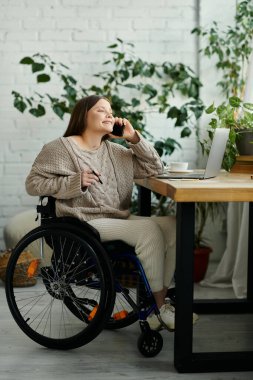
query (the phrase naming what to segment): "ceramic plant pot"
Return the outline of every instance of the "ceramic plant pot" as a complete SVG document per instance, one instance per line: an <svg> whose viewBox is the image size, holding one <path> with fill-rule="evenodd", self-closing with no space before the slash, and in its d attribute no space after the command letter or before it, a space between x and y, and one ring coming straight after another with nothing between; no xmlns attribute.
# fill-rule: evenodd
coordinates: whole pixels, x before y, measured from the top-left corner
<svg viewBox="0 0 253 380"><path fill-rule="evenodd" d="M237 132L236 144L238 151L240 155L253 155L253 131L245 129L239 132Z"/></svg>
<svg viewBox="0 0 253 380"><path fill-rule="evenodd" d="M213 250L209 247L199 247L194 249L194 282L200 282L204 277L206 273L209 261L209 256L212 251Z"/></svg>

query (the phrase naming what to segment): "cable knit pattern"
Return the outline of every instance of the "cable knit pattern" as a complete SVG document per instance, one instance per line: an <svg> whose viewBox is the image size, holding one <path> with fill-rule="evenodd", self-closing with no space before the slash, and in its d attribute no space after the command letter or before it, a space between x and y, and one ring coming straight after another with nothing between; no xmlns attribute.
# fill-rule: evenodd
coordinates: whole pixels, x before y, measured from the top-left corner
<svg viewBox="0 0 253 380"><path fill-rule="evenodd" d="M152 290L156 292L169 285L173 277L175 266L175 217L147 218L130 215L129 209L134 178L143 178L159 174L163 171L163 166L159 156L153 147L141 135L138 144L129 144L129 149L118 144L105 140L96 151L83 150L71 137L57 139L45 145L37 157L26 180L26 190L31 195L50 195L56 197L56 210L57 216L73 216L87 221L99 231L102 241L120 239L135 247L135 251L143 266ZM101 173L102 184L98 181L83 191L81 187L81 172L89 168Z"/></svg>
<svg viewBox="0 0 253 380"><path fill-rule="evenodd" d="M61 137L45 145L35 160L30 173L26 180L26 189L29 194L34 196L45 195L50 195L56 197L56 212L57 216L73 216L86 221L98 218L120 218L124 219L128 218L133 184L133 178L143 178L159 174L163 171L163 167L160 157L150 143L149 143L140 135L140 141L136 144L129 144L129 149L118 144L105 140L97 151L85 151L80 148L69 138ZM101 179L103 184L98 182L90 186L84 191L81 189L81 173L86 167L101 172Z"/></svg>

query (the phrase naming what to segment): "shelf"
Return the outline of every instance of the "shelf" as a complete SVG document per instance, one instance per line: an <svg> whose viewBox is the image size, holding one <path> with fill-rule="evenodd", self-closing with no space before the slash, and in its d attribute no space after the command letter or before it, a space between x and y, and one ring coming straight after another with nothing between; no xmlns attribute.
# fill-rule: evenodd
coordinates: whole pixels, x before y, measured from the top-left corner
<svg viewBox="0 0 253 380"><path fill-rule="evenodd" d="M234 165L231 170L231 173L242 173L253 174L253 155L248 155L246 156L237 156L236 161Z"/></svg>

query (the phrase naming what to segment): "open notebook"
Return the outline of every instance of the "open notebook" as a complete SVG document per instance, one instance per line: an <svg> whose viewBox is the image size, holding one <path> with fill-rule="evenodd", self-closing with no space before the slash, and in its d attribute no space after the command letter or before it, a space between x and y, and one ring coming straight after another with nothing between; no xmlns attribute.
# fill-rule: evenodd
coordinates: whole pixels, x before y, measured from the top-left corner
<svg viewBox="0 0 253 380"><path fill-rule="evenodd" d="M225 128L217 128L214 135L209 155L207 162L206 167L203 173L196 172L192 171L191 173L167 172L157 176L157 178L178 179L206 179L210 178L215 177L219 174L221 168L223 157L224 155L229 134L229 129Z"/></svg>

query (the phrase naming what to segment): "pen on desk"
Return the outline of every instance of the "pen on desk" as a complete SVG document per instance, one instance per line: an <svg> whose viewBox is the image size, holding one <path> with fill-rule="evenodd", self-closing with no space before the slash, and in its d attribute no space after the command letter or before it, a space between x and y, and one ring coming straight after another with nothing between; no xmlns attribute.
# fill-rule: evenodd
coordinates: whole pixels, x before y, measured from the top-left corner
<svg viewBox="0 0 253 380"><path fill-rule="evenodd" d="M103 184L103 183L100 178L98 174L93 170L92 169L92 173L98 177L100 183Z"/></svg>

